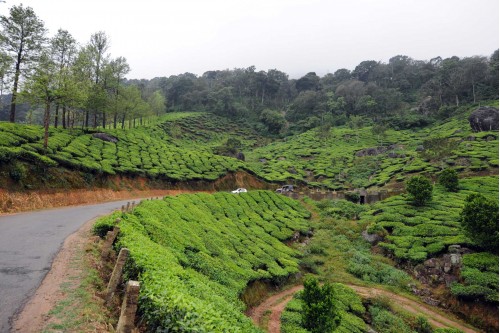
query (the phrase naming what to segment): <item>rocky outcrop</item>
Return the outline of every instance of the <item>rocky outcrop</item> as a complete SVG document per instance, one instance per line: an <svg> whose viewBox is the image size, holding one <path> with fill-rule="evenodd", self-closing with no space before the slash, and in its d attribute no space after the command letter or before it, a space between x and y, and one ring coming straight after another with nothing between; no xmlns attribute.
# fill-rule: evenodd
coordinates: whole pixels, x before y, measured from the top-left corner
<svg viewBox="0 0 500 333"><path fill-rule="evenodd" d="M471 127L474 132L486 131L499 130L499 110L493 107L479 107L470 115L468 119Z"/></svg>
<svg viewBox="0 0 500 333"><path fill-rule="evenodd" d="M115 137L106 133L94 133L92 136L95 138L101 139L101 140L114 143L118 142L118 139Z"/></svg>
<svg viewBox="0 0 500 333"><path fill-rule="evenodd" d="M429 259L414 268L414 275L419 281L430 286L436 286L444 283L448 288L453 282L457 281L460 272L462 260L462 255L471 251L458 245L450 245L448 249L448 253L442 255L442 256Z"/></svg>

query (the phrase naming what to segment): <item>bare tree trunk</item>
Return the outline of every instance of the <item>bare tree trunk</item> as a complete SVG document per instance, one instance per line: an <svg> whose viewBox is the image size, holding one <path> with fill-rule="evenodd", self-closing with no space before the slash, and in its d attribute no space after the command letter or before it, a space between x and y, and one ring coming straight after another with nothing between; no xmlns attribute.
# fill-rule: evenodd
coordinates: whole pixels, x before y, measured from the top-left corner
<svg viewBox="0 0 500 333"><path fill-rule="evenodd" d="M85 112L85 116L84 127L87 128L89 127L89 110L86 110Z"/></svg>
<svg viewBox="0 0 500 333"><path fill-rule="evenodd" d="M118 115L116 111L114 114L113 124L113 128L116 129L117 127L117 121Z"/></svg>
<svg viewBox="0 0 500 333"><path fill-rule="evenodd" d="M58 127L59 113L59 104L56 104L55 113L54 127L56 128Z"/></svg>
<svg viewBox="0 0 500 333"><path fill-rule="evenodd" d="M473 96L473 102L476 103L476 96L475 89L475 85L473 82L472 86Z"/></svg>
<svg viewBox="0 0 500 333"><path fill-rule="evenodd" d="M61 117L62 121L62 125L65 130L67 125L66 120L66 107L64 104L62 110L62 115Z"/></svg>
<svg viewBox="0 0 500 333"><path fill-rule="evenodd" d="M125 127L125 112L122 117L122 118L121 125L122 123L121 128L124 129Z"/></svg>
<svg viewBox="0 0 500 333"><path fill-rule="evenodd" d="M106 115L104 109L102 112L102 125L105 130L106 127Z"/></svg>
<svg viewBox="0 0 500 333"><path fill-rule="evenodd" d="M15 74L14 79L12 95L10 113L9 121L13 123L15 122L16 106L17 97L18 91L17 93L18 88L20 72L20 59L21 55L19 53L18 56L18 60L16 64Z"/></svg>
<svg viewBox="0 0 500 333"><path fill-rule="evenodd" d="M459 104L459 101L458 94L455 95L456 99L456 105L458 108Z"/></svg>
<svg viewBox="0 0 500 333"><path fill-rule="evenodd" d="M48 144L48 138L49 134L48 134L50 118L50 101L46 101L45 104L44 123L44 149L47 150Z"/></svg>

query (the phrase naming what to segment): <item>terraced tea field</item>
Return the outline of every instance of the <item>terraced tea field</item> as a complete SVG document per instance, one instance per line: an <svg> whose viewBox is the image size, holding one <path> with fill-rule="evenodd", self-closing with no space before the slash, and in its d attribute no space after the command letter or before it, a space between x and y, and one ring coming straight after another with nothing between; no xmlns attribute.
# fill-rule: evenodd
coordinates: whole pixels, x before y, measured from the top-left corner
<svg viewBox="0 0 500 333"><path fill-rule="evenodd" d="M308 219L311 214L294 200L266 191L252 191L236 195L228 193L181 195L160 200L142 202L132 213L121 216L119 246L129 248L133 264L129 269L128 276L138 278L141 282L141 311L150 329L157 329L192 332L196 331L255 332L260 332L243 313L245 306L239 298L250 281L265 279L279 285L299 271L298 260L299 252L282 243L297 233L306 233L309 229ZM118 213L98 221L95 227L96 232L102 235L112 225Z"/></svg>

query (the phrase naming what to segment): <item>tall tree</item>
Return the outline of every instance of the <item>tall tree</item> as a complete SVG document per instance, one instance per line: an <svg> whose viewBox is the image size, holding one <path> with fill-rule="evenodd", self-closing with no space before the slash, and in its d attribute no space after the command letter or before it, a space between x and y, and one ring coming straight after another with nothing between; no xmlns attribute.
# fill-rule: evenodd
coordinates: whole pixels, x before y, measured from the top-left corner
<svg viewBox="0 0 500 333"><path fill-rule="evenodd" d="M65 114L67 106L62 95L67 95L67 99L71 99L70 92L73 92L70 86L70 80L69 76L71 75L70 68L75 59L77 51L76 41L68 31L59 29L56 35L50 40L52 58L57 67L58 72L59 86L58 88L61 95L61 103L56 104L54 125L57 129L59 118L59 109L62 103L63 112L62 117L63 127L66 128Z"/></svg>
<svg viewBox="0 0 500 333"><path fill-rule="evenodd" d="M5 87L8 83L9 75L9 68L11 67L12 59L5 53L0 51L0 111L2 108L2 100L3 94Z"/></svg>
<svg viewBox="0 0 500 333"><path fill-rule="evenodd" d="M94 121L93 126L97 128L97 120L99 112L102 112L103 123L105 123L105 102L106 104L105 92L102 83L102 79L104 68L108 61L109 56L107 52L110 46L110 42L108 36L102 31L100 31L91 35L90 41L87 47L92 68L93 82L92 94L90 97L90 101L89 105L93 111ZM89 113L86 114L85 126L88 127L89 123Z"/></svg>
<svg viewBox="0 0 500 333"><path fill-rule="evenodd" d="M160 114L164 113L166 108L166 100L159 90L156 90L148 99L148 103L150 106L152 111L156 116L160 116Z"/></svg>
<svg viewBox="0 0 500 333"><path fill-rule="evenodd" d="M106 85L111 95L111 100L113 119L113 125L115 129L117 127L118 113L118 96L121 90L120 86L125 75L130 72L130 67L125 58L123 57L118 57L118 58L111 60L106 68ZM105 121L105 117L103 117L103 128L106 124Z"/></svg>
<svg viewBox="0 0 500 333"><path fill-rule="evenodd" d="M31 103L44 105L45 112L44 113L44 141L43 145L45 149L47 149L48 143L50 115L51 104L59 98L59 82L57 65L53 60L48 50L41 55L38 65L31 76L26 82L23 94Z"/></svg>
<svg viewBox="0 0 500 333"><path fill-rule="evenodd" d="M10 122L15 122L17 96L20 79L30 69L32 64L38 60L44 44L46 31L43 21L38 18L31 7L24 7L22 5L10 7L10 16L0 16L0 24L2 27L2 31L0 35L0 45L2 49L6 51L13 60L14 68L14 77L13 81L11 105L9 118Z"/></svg>

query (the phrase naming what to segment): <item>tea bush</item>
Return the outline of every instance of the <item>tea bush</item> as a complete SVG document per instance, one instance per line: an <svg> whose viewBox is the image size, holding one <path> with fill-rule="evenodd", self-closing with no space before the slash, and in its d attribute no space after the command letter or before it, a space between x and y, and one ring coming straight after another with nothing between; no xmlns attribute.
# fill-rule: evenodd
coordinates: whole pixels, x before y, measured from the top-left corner
<svg viewBox="0 0 500 333"><path fill-rule="evenodd" d="M267 279L279 285L298 272L298 253L281 242L288 239L298 232L306 233L309 229L308 219L311 214L294 200L266 191L252 191L236 195L228 193L180 195L162 200L144 201L129 214L123 214L120 226L119 246L129 248L132 267L128 274L138 273L141 284L141 310L150 329L157 330L218 332L260 332L243 313L245 306L238 298L251 280ZM99 220L93 228L96 233L102 234L112 226L114 216Z"/></svg>

